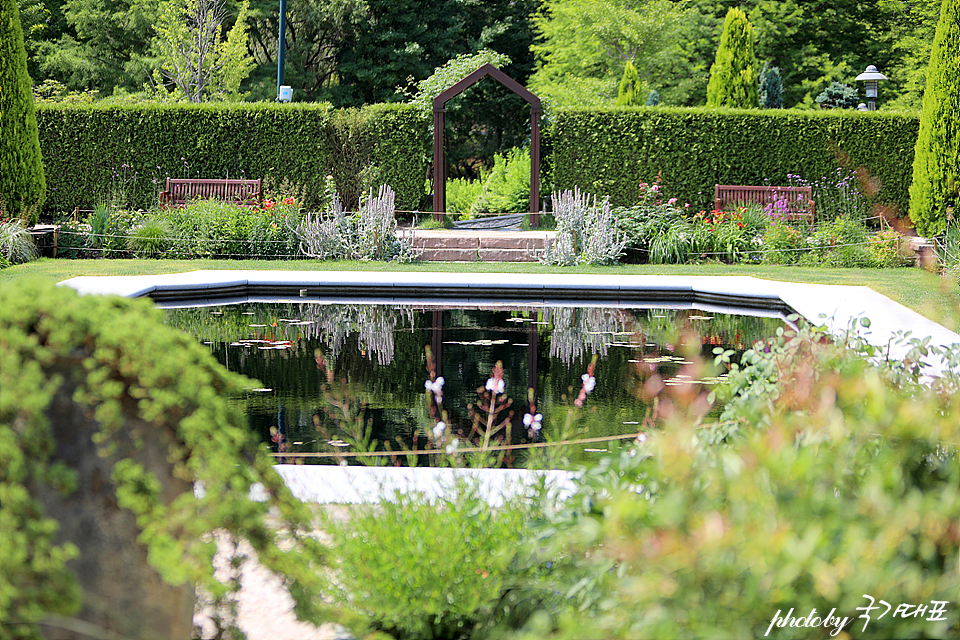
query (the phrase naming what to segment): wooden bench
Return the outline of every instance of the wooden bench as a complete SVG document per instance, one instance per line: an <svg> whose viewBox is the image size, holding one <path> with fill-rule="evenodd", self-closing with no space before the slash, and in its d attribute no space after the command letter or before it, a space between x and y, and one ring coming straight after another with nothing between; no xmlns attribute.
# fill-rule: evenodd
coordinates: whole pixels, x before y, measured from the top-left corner
<svg viewBox="0 0 960 640"><path fill-rule="evenodd" d="M808 186L795 187L779 186L755 186L715 185L715 200L714 209L721 210L730 206L748 206L752 204L757 204L765 207L772 205L771 210L778 215L782 212L786 212L785 221L804 220L812 224L814 220L814 202L812 198L812 187Z"/></svg>
<svg viewBox="0 0 960 640"><path fill-rule="evenodd" d="M260 206L262 200L260 179L176 179L167 177L166 182L166 189L160 193L160 204L168 206L184 206L197 199L213 199L251 207Z"/></svg>

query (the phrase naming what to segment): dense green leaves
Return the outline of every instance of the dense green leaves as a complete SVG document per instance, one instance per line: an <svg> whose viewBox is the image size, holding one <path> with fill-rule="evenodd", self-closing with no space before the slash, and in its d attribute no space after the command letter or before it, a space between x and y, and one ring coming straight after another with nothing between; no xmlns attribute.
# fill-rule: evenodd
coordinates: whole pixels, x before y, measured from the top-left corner
<svg viewBox="0 0 960 640"><path fill-rule="evenodd" d="M38 135L36 113L27 68L27 62L17 0L0 0L0 85L0 218L10 217L21 218L28 224L35 222L46 191L42 158Z"/></svg>
<svg viewBox="0 0 960 640"><path fill-rule="evenodd" d="M707 107L718 107L749 108L758 106L758 83L756 63L753 48L753 27L742 10L732 7L727 13L714 64L711 68L710 79L707 88Z"/></svg>
<svg viewBox="0 0 960 640"><path fill-rule="evenodd" d="M76 474L54 459L53 415L64 416L50 407L56 394L65 394L97 428L98 452L114 470L104 481L104 491L116 491L117 507L133 512L152 566L169 581L203 582L208 593L224 595L228 588L213 577L212 534L216 529L252 544L260 561L297 583L292 592L302 612L309 613L313 604L306 595L318 589L318 566L325 554L321 545L307 535L311 519L302 503L292 497L249 431L241 411L228 400L250 386L251 382L219 366L206 349L184 333L165 326L150 301L79 295L68 288L20 280L0 288L0 556L4 574L0 586L0 638L34 636L27 627L52 612L69 613L76 609L79 593L65 563L76 552L70 544L53 545L56 526L31 492L44 488L69 494ZM205 485L205 496L188 491L175 496L158 494L158 477L136 457L141 449L138 437L162 447L169 437L167 460L176 478ZM269 499L265 503L248 499L252 484L261 483ZM78 531L62 531L60 539L81 541ZM266 526L267 513L285 523L274 529ZM129 426L148 424L139 434Z"/></svg>
<svg viewBox="0 0 960 640"><path fill-rule="evenodd" d="M428 146L426 117L418 110L402 105L370 107L350 114L331 111L327 105L234 104L230 105L154 105L111 107L40 107L41 146L50 152L51 180L48 210L92 209L98 201L108 201L122 207L145 208L155 204L167 178L263 178L265 191L283 191L303 197L306 208L315 207L323 196L326 176L333 174L344 201L355 207L358 196L370 186L387 183L396 191L398 209L417 209L422 198Z"/></svg>
<svg viewBox="0 0 960 640"><path fill-rule="evenodd" d="M627 61L631 61L637 69L643 89L640 95L645 95L660 83L664 68L670 66L672 57L677 53L678 36L686 11L677 4L666 0L647 0L638 4L624 0L546 0L534 18L534 25L540 38L532 48L538 58L538 70L531 80L531 89L543 97L550 97L560 104L581 106L612 105L617 96L617 85Z"/></svg>
<svg viewBox="0 0 960 640"><path fill-rule="evenodd" d="M953 215L960 215L960 112L960 94L957 89L960 84L960 3L955 0L944 0L927 74L927 81L913 166L913 182L910 188L910 214L919 232L925 235L944 234Z"/></svg>
<svg viewBox="0 0 960 640"><path fill-rule="evenodd" d="M918 121L913 115L876 113L720 110L657 107L622 110L558 109L545 133L550 152L546 157L552 191L577 187L601 195L609 195L613 206L633 205L637 200L639 183L652 182L659 174L665 192L698 209L712 210L714 184L787 185L790 173L812 182L835 174L837 168L861 169L862 176L874 178L880 186L873 197L873 205L882 205L888 214L907 211L911 150L915 144Z"/></svg>

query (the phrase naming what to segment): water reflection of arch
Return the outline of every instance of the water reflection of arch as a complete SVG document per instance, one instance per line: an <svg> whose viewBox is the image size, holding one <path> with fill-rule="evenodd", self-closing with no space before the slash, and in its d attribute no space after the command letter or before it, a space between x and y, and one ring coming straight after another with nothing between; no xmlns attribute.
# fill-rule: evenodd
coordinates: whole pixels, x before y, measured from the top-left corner
<svg viewBox="0 0 960 640"><path fill-rule="evenodd" d="M463 378L462 361L458 361L457 375L453 377L449 351L457 351L447 348L451 345L449 329L455 328L448 326L444 319L461 309L434 308L431 313L430 336L430 346L433 356L436 375L445 377L448 382ZM516 407L528 412L529 406L527 390L533 389L533 398L537 398L537 385L539 360L538 351L540 335L535 324L529 322L526 331L526 387L522 394L512 393ZM509 312L517 311L517 308L495 307L489 308L477 307L472 311ZM478 381L481 386L489 375L489 371L479 371ZM528 313L536 313L536 310L522 309ZM483 362L482 365L489 365L492 369L492 363ZM507 328L498 328L502 332L506 332ZM462 330L465 327L455 327ZM490 327L485 330L495 330ZM475 330L482 330L479 326Z"/></svg>

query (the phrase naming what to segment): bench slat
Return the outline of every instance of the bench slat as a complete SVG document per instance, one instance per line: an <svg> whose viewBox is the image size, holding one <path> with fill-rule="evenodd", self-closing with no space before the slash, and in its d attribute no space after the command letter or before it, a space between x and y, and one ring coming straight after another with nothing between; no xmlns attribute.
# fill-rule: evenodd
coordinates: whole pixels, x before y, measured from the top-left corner
<svg viewBox="0 0 960 640"><path fill-rule="evenodd" d="M166 178L166 190L160 194L161 203L171 206L183 206L196 199L213 199L232 202L245 206L259 206L261 198L261 180L233 179L184 179Z"/></svg>
<svg viewBox="0 0 960 640"><path fill-rule="evenodd" d="M814 220L815 203L812 198L812 187L762 186L728 185L715 185L715 209L721 210L730 205L743 205L758 204L763 206L780 204L786 211L786 220L805 220L812 224Z"/></svg>

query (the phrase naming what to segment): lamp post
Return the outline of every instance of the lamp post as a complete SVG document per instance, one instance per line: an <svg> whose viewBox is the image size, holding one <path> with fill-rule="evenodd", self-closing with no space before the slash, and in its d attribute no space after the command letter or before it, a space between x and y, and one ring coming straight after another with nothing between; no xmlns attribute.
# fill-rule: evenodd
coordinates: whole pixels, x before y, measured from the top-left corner
<svg viewBox="0 0 960 640"><path fill-rule="evenodd" d="M284 85L285 51L286 8L286 0L280 0L279 28L278 45L278 60L277 83L277 101L282 101L281 93L281 89Z"/></svg>
<svg viewBox="0 0 960 640"><path fill-rule="evenodd" d="M855 81L865 81L865 90L868 101L868 110L872 111L876 110L876 99L878 95L878 84L880 80L889 80L886 76L879 72L875 65L869 65L864 72L857 76Z"/></svg>

